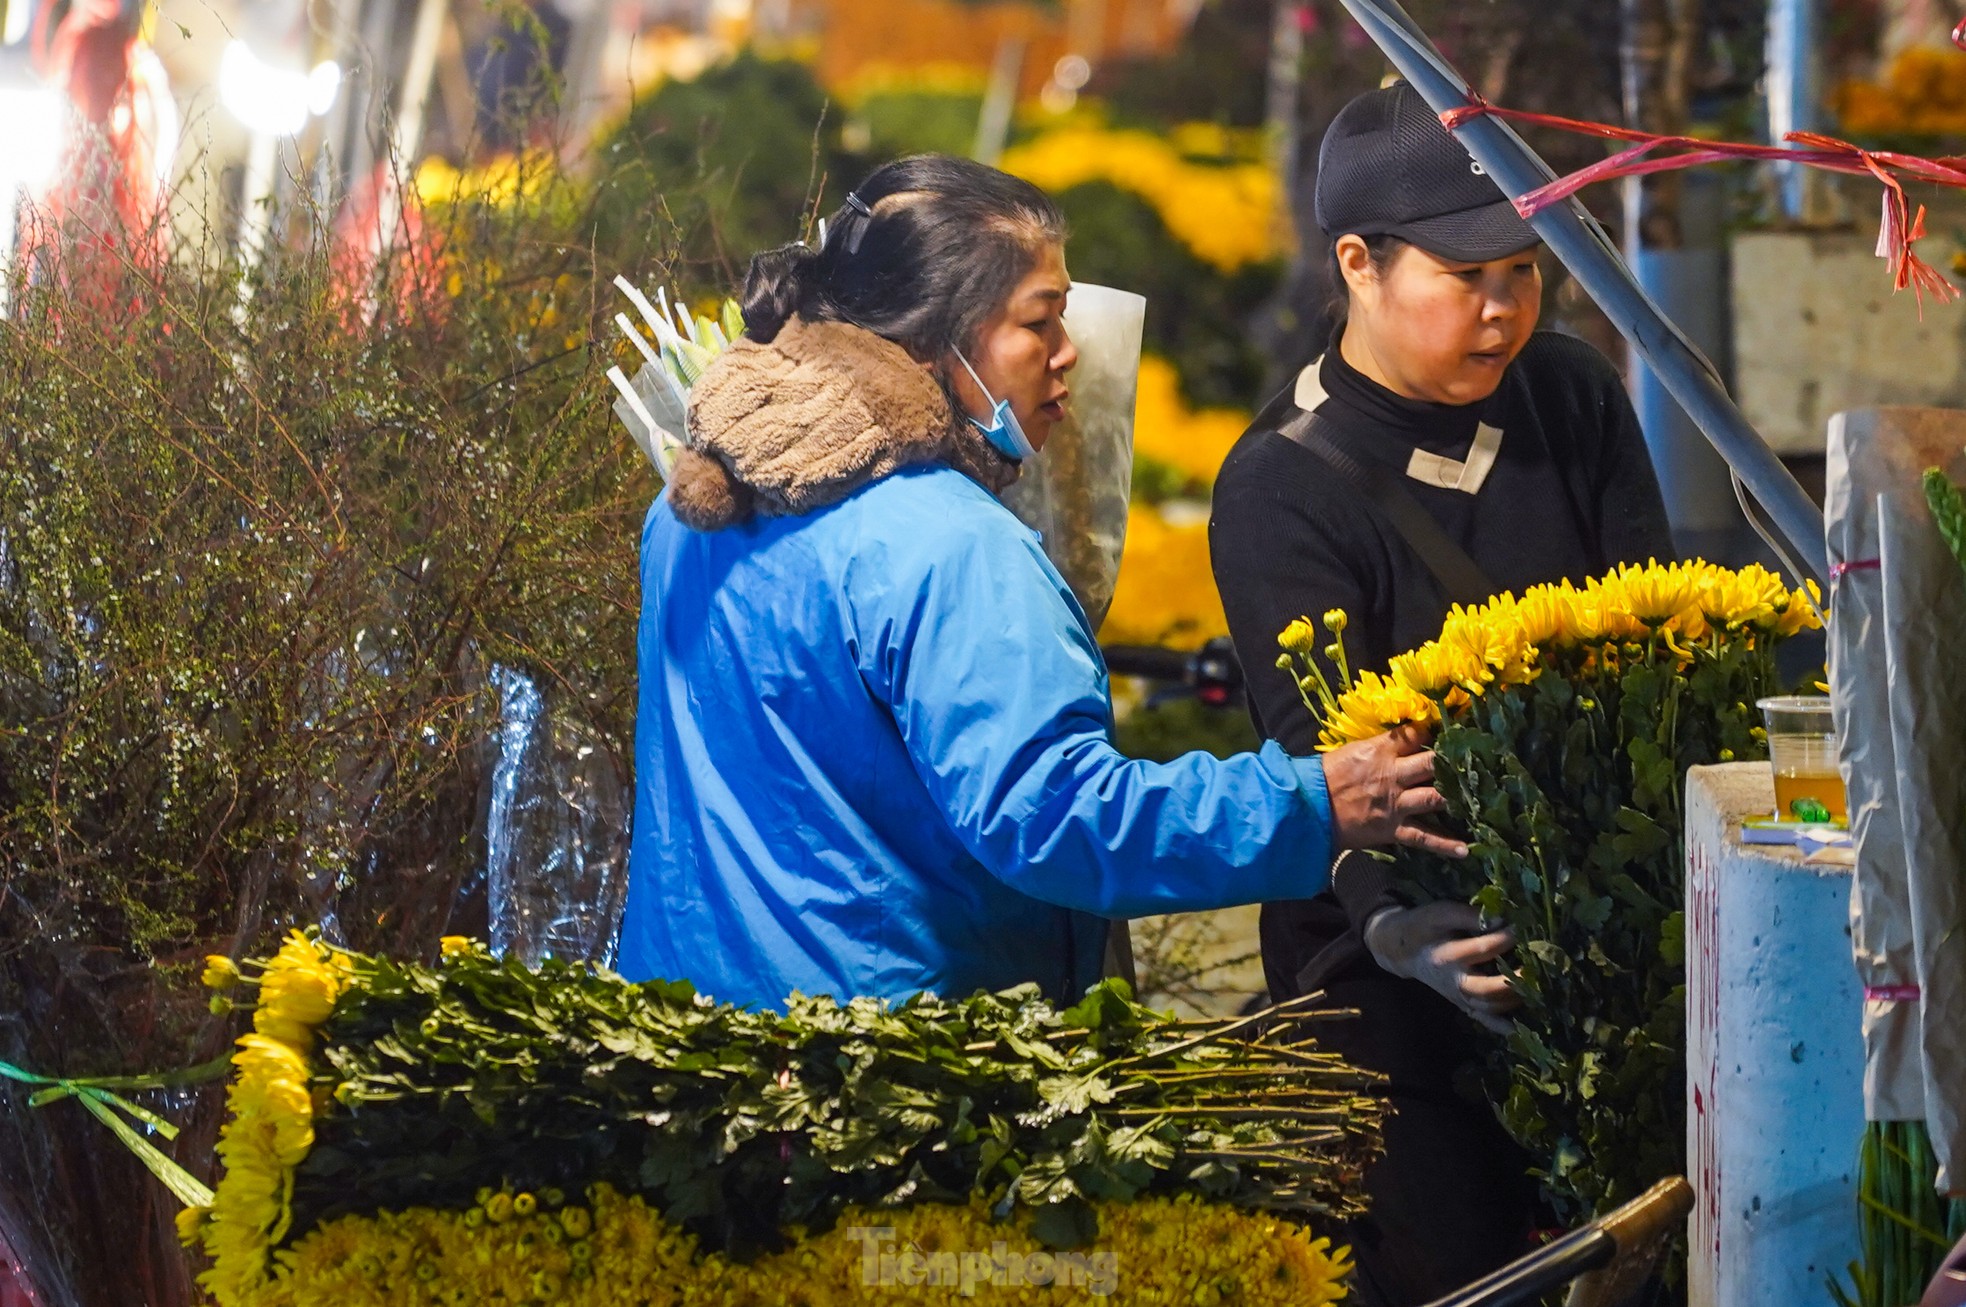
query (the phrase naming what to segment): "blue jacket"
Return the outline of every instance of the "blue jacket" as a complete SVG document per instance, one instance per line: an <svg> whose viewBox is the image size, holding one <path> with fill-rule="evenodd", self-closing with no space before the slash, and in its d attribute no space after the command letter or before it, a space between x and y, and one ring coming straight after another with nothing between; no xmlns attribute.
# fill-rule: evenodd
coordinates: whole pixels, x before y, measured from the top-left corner
<svg viewBox="0 0 1966 1307"><path fill-rule="evenodd" d="M1166 765L1125 758L1112 748L1107 673L1081 611L1032 532L983 489L957 471L932 465L893 474L806 516L763 517L710 533L684 527L662 496L649 511L643 535L636 799L620 970L627 978L687 978L716 999L776 1008L791 991L900 998L922 990L958 995L1033 981L1060 998L1074 997L1098 976L1108 919L1312 896L1327 884L1331 820L1320 761L1288 757L1275 745L1225 761L1196 752Z"/></svg>

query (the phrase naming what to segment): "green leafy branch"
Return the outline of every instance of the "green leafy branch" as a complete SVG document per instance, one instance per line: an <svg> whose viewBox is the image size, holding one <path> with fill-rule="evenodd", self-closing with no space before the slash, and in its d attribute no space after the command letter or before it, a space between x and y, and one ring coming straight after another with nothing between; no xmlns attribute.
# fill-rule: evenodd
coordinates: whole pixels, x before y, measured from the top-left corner
<svg viewBox="0 0 1966 1307"><path fill-rule="evenodd" d="M743 1251L771 1245L788 1227L825 1228L844 1205L892 1206L988 1193L1004 1213L1020 1202L1039 1209L1047 1239L1074 1243L1095 1201L1175 1191L1304 1215L1353 1213L1363 1167L1376 1150L1381 1109L1370 1078L1315 1045L1308 1001L1247 1019L1182 1021L1144 1009L1115 981L1060 1011L1031 986L954 1000L921 995L899 1006L793 995L782 1014L709 1003L684 983L629 984L605 972L553 962L535 972L473 951L429 969L364 957L325 1032L319 1087L332 1106L317 1121L316 1145L295 1176L295 1233L343 1212L415 1205L467 1205L480 1186L572 1189L601 1180L642 1195L713 1246Z"/></svg>

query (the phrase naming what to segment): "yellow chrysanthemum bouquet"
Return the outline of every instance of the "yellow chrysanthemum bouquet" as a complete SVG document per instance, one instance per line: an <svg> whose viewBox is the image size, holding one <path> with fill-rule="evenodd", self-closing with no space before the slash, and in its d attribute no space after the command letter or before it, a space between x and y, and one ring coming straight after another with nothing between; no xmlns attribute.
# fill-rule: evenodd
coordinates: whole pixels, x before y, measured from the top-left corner
<svg viewBox="0 0 1966 1307"><path fill-rule="evenodd" d="M1778 688L1773 650L1786 637L1821 624L1813 599L1757 565L1737 571L1696 563L1624 567L1580 587L1565 582L1451 611L1437 640L1393 659L1387 672L1350 675L1343 650L1344 613L1293 622L1280 636L1280 660L1323 723L1322 744L1329 749L1412 721L1436 727L1436 775L1455 825L1469 834L1470 857L1462 864L1403 853L1403 880L1423 897L1471 899L1488 918L1513 929L1517 943L1507 960L1522 1001L1512 1033L1492 1049L1488 1088L1504 1124L1537 1159L1544 1188L1567 1223L1630 1199L1684 1166L1684 1062L1682 781L1689 766L1767 756L1754 701ZM1333 684L1314 655L1321 650L1340 671Z"/></svg>
<svg viewBox="0 0 1966 1307"><path fill-rule="evenodd" d="M253 1030L239 1039L219 1152L225 1169L209 1205L186 1209L179 1231L211 1261L200 1279L222 1307L379 1307L423 1303L843 1304L924 1287L989 1301L1055 1301L1059 1291L1137 1302L1333 1303L1343 1296L1349 1257L1289 1218L1353 1213L1380 1114L1368 1079L1317 1048L1298 1022L1180 1021L1144 1010L1112 981L1060 1011L1030 987L952 1001L923 995L900 1006L791 997L783 1014L713 1004L682 983L629 984L603 971L550 961L535 971L453 938L434 968L351 954L296 933L263 968L214 958L205 975L221 1011L254 986Z"/></svg>

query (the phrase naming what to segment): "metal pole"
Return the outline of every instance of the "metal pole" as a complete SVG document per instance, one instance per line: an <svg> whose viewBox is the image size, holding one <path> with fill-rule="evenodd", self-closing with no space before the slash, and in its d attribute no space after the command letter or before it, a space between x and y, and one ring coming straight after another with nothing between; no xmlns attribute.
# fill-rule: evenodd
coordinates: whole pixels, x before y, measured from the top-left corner
<svg viewBox="0 0 1966 1307"><path fill-rule="evenodd" d="M1794 566L1820 584L1827 579L1828 563L1823 514L1733 403L1710 364L1639 287L1605 233L1574 198L1543 210L1530 220L1538 235L1610 318L1761 505L1795 552ZM1346 7L1398 70L1437 112L1471 104L1468 85L1446 62L1396 0L1342 0ZM1454 134L1505 193L1515 198L1555 178L1551 170L1505 122L1486 115L1470 118Z"/></svg>
<svg viewBox="0 0 1966 1307"><path fill-rule="evenodd" d="M1819 127L1816 109L1819 91L1815 57L1817 17L1813 0L1772 0L1767 17L1767 104L1769 140L1779 144L1790 131L1814 131ZM1775 164L1784 215L1793 221L1806 218L1808 173L1801 163L1785 161Z"/></svg>

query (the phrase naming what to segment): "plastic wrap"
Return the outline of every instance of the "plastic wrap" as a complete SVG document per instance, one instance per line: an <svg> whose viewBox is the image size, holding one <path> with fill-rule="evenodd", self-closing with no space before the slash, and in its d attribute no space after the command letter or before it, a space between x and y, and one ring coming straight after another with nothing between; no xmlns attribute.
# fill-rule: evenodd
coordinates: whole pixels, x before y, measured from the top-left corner
<svg viewBox="0 0 1966 1307"><path fill-rule="evenodd" d="M685 446L681 435L686 429L683 401L675 386L652 365L645 364L628 384L635 397L632 401L625 389L614 402L613 411L665 482L670 478L676 454Z"/></svg>
<svg viewBox="0 0 1966 1307"><path fill-rule="evenodd" d="M529 676L500 666L491 675L501 703L487 832L487 870L492 948L534 964L546 957L611 964L625 895L632 795L629 779L583 725L553 706Z"/></svg>
<svg viewBox="0 0 1966 1307"><path fill-rule="evenodd" d="M1021 478L1002 494L1006 505L1041 536L1046 553L1074 592L1096 632L1112 601L1124 544L1132 475L1134 414L1146 304L1143 296L1098 285L1073 285L1064 324L1080 355L1066 380L1072 391L1066 418L1054 428L1042 451L1028 463Z"/></svg>

